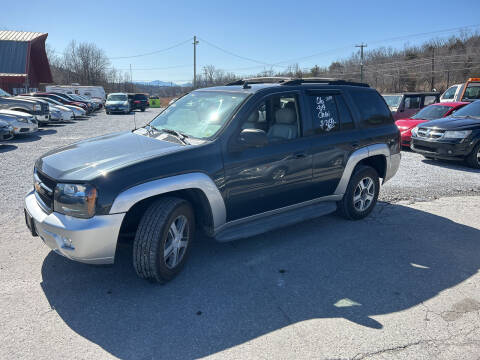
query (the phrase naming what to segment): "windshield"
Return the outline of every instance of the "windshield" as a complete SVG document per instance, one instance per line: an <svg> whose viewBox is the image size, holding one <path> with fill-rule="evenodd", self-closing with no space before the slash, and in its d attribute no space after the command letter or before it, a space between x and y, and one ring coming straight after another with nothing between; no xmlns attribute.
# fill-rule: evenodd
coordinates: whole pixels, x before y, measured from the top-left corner
<svg viewBox="0 0 480 360"><path fill-rule="evenodd" d="M468 105L467 105L454 113L451 117L465 117L469 116L474 117L479 117L480 119L480 101L476 101L472 103Z"/></svg>
<svg viewBox="0 0 480 360"><path fill-rule="evenodd" d="M62 105L62 103L57 101L53 99L47 98L42 97L41 99L46 101L52 104L58 105Z"/></svg>
<svg viewBox="0 0 480 360"><path fill-rule="evenodd" d="M402 95L383 95L384 98L386 102L389 107L398 107L400 104L402 99Z"/></svg>
<svg viewBox="0 0 480 360"><path fill-rule="evenodd" d="M243 101L249 95L245 93L235 93L211 91L195 91L181 98L168 107L149 124L157 130L166 129L174 130L189 136L197 138L208 138L213 136L219 131L235 110Z"/></svg>
<svg viewBox="0 0 480 360"><path fill-rule="evenodd" d="M123 94L111 94L113 95L108 95L107 100L108 101L126 101L127 99L127 95Z"/></svg>
<svg viewBox="0 0 480 360"><path fill-rule="evenodd" d="M427 120L431 120L441 118L452 108L450 106L436 105L431 105L422 109L412 117L412 119Z"/></svg>
<svg viewBox="0 0 480 360"><path fill-rule="evenodd" d="M11 97L11 94L10 94L2 89L0 89L0 97Z"/></svg>
<svg viewBox="0 0 480 360"><path fill-rule="evenodd" d="M480 83L469 83L466 89L462 98L462 100L475 100L480 99Z"/></svg>

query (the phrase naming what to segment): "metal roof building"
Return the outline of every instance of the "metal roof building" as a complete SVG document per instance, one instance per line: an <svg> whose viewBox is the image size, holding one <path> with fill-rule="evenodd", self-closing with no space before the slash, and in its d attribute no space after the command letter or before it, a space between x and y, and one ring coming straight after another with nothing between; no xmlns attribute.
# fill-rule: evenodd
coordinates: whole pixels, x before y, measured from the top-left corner
<svg viewBox="0 0 480 360"><path fill-rule="evenodd" d="M52 76L45 49L45 43L48 33L13 31L0 31L0 87L8 92L15 94L31 91L38 89L40 83L52 83Z"/></svg>

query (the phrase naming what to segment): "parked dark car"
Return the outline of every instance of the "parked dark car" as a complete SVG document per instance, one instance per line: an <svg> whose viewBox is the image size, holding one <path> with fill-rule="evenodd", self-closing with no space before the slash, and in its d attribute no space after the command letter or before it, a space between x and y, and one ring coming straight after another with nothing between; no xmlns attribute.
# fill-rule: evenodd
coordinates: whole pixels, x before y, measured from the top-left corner
<svg viewBox="0 0 480 360"><path fill-rule="evenodd" d="M427 122L419 125L411 131L412 135L411 140L411 149L429 158L452 160L465 160L468 165L474 168L480 168L480 101L477 101L465 106L448 117Z"/></svg>
<svg viewBox="0 0 480 360"><path fill-rule="evenodd" d="M197 230L219 241L228 241L251 236L337 211L347 219L357 220L365 217L374 209L380 189L380 177L385 182L394 176L400 164L400 135L385 101L375 90L364 84L328 79L257 78L237 81L229 85L196 90L180 98L145 126L135 130L107 135L83 141L48 152L37 160L34 167L34 190L25 196L25 220L33 235L39 235L50 248L70 259L87 263L101 264L114 262L118 234L135 234L133 250L133 264L138 276L154 281L163 282L170 280L180 271L186 260Z"/></svg>
<svg viewBox="0 0 480 360"><path fill-rule="evenodd" d="M12 126L7 122L0 120L0 141L3 141L12 139L14 136L14 131L13 126Z"/></svg>
<svg viewBox="0 0 480 360"><path fill-rule="evenodd" d="M138 109L142 111L142 112L146 111L144 110L149 107L149 102L148 97L144 94L140 93L137 93L133 94L129 94L129 99L131 103L131 109L134 110Z"/></svg>
<svg viewBox="0 0 480 360"><path fill-rule="evenodd" d="M400 119L404 119L409 118L420 110L424 107L440 101L440 93L436 92L409 92L411 93L395 94L387 94L383 95L391 111L395 121Z"/></svg>
<svg viewBox="0 0 480 360"><path fill-rule="evenodd" d="M87 113L90 113L94 111L96 107L96 105L92 102L88 100L82 98L78 95L74 94L68 94L57 92L50 93L59 96L61 96L74 102L81 103L85 104L87 107Z"/></svg>

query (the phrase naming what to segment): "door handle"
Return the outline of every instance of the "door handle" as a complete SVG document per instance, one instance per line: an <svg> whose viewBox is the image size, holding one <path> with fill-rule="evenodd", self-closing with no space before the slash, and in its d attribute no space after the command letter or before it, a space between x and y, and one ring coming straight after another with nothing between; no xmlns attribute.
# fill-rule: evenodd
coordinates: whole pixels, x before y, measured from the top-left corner
<svg viewBox="0 0 480 360"><path fill-rule="evenodd" d="M305 158L307 156L305 152L299 152L295 154L294 153L294 157L297 159Z"/></svg>

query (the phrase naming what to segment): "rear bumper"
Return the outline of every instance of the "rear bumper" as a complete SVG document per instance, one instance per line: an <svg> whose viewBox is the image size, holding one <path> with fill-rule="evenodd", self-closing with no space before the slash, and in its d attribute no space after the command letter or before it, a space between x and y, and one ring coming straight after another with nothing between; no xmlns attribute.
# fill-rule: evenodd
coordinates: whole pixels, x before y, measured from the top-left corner
<svg viewBox="0 0 480 360"><path fill-rule="evenodd" d="M47 246L59 254L73 260L85 263L94 264L110 264L114 262L116 248L119 231L125 214L123 213L99 216L95 216L89 219L81 219L68 216L54 212L50 214L45 213L37 202L33 191L26 195L25 200L25 210L32 218L36 232Z"/></svg>
<svg viewBox="0 0 480 360"><path fill-rule="evenodd" d="M475 144L469 141L467 142L447 142L433 141L421 140L416 138L412 138L410 148L414 151L423 155L430 156L437 158L444 159L462 159L469 155L473 148Z"/></svg>

